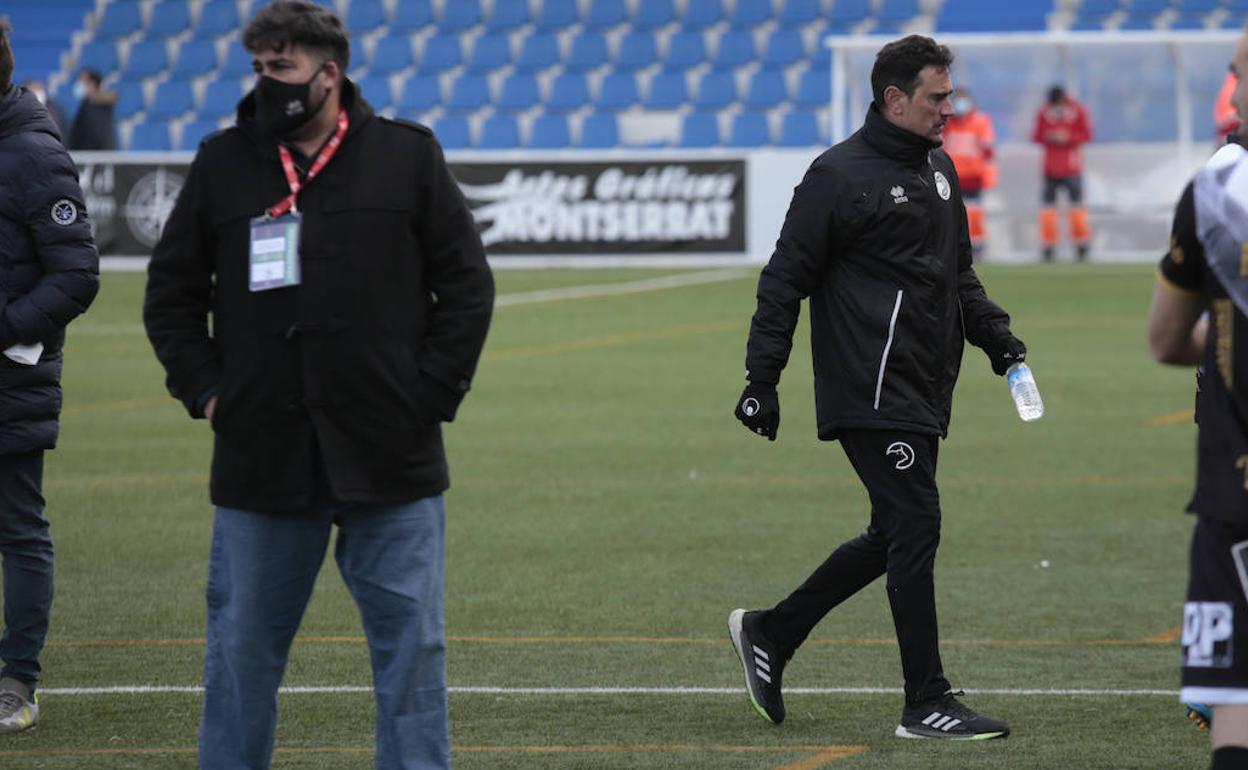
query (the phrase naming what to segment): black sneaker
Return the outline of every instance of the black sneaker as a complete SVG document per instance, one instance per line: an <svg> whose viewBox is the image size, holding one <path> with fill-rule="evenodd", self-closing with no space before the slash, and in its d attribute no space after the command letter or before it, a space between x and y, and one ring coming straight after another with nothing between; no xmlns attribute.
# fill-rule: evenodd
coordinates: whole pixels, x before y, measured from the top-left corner
<svg viewBox="0 0 1248 770"><path fill-rule="evenodd" d="M761 632L761 612L736 609L728 616L728 626L731 639L744 670L747 691L756 711L769 721L778 725L785 719L785 711L781 690L781 677L787 659L778 654L775 647Z"/></svg>
<svg viewBox="0 0 1248 770"><path fill-rule="evenodd" d="M1010 729L1006 723L983 716L959 702L954 696L965 694L959 691L946 693L942 696L905 707L895 735L903 738L967 740L983 740L1008 737Z"/></svg>

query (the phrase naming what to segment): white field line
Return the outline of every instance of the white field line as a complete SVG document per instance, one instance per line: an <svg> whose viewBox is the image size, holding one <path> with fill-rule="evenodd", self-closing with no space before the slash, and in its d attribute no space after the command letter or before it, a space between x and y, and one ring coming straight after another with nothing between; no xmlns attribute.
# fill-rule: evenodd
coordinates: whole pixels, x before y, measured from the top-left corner
<svg viewBox="0 0 1248 770"><path fill-rule="evenodd" d="M503 294L496 297L495 307L505 307L574 299L581 299L634 294L660 290L736 280L748 276L751 272L738 268L731 268L678 274L640 280L601 284L594 284Z"/></svg>
<svg viewBox="0 0 1248 770"><path fill-rule="evenodd" d="M683 696L697 695L738 696L744 693L742 688L692 687L520 687L453 686L447 689L453 694L522 695L660 695ZM1178 697L1178 690L1162 689L1086 689L987 688L965 690L968 695L1040 696L1112 698L1149 696ZM176 694L202 694L203 686L156 686L124 686L41 688L39 693L50 696ZM804 688L785 688L785 694L810 695L896 695L905 692L900 688L853 687ZM281 688L281 694L323 694L372 693L370 686L290 686Z"/></svg>

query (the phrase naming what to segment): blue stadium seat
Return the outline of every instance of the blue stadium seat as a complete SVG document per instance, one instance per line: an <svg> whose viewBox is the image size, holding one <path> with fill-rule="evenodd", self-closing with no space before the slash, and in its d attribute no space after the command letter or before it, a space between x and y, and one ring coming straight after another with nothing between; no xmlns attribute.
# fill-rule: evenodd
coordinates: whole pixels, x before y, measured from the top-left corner
<svg viewBox="0 0 1248 770"><path fill-rule="evenodd" d="M132 127L129 149L133 151L171 151L172 146L168 124L162 120L142 122Z"/></svg>
<svg viewBox="0 0 1248 770"><path fill-rule="evenodd" d="M708 60L704 34L700 31L694 30L681 30L669 39L667 53L663 61L663 68L670 70L687 70L701 65Z"/></svg>
<svg viewBox="0 0 1248 770"><path fill-rule="evenodd" d="M145 29L145 35L150 38L159 37L172 37L180 34L190 26L189 4L184 0L162 0L153 7L149 22Z"/></svg>
<svg viewBox="0 0 1248 770"><path fill-rule="evenodd" d="M394 16L390 23L389 28L391 34L408 33L422 31L433 23L433 15L430 0L404 0L396 4Z"/></svg>
<svg viewBox="0 0 1248 770"><path fill-rule="evenodd" d="M220 77L240 78L254 74L251 53L242 47L241 42L233 40L227 48L227 54L220 73Z"/></svg>
<svg viewBox="0 0 1248 770"><path fill-rule="evenodd" d="M1222 0L1177 0L1174 6L1181 14L1190 13L1208 14L1222 6Z"/></svg>
<svg viewBox="0 0 1248 770"><path fill-rule="evenodd" d="M210 0L202 6L199 18L193 30L194 37L202 39L211 39L226 35L237 29L241 25L236 3L231 0Z"/></svg>
<svg viewBox="0 0 1248 770"><path fill-rule="evenodd" d="M730 69L739 67L751 62L756 58L753 34L745 30L728 30L721 35L712 61L713 66L720 69Z"/></svg>
<svg viewBox="0 0 1248 770"><path fill-rule="evenodd" d="M815 113L806 111L793 111L782 114L779 133L776 144L785 147L799 147L821 145L826 144L821 134L817 117Z"/></svg>
<svg viewBox="0 0 1248 770"><path fill-rule="evenodd" d="M736 114L731 123L727 145L731 147L757 147L769 144L771 140L767 117L764 113L747 111Z"/></svg>
<svg viewBox="0 0 1248 770"><path fill-rule="evenodd" d="M356 83L365 100L372 106L375 111L379 112L391 106L393 99L389 77L385 75L371 75L361 79Z"/></svg>
<svg viewBox="0 0 1248 770"><path fill-rule="evenodd" d="M787 26L800 26L816 22L822 17L822 12L819 6L819 0L783 0L782 8L778 17L780 24Z"/></svg>
<svg viewBox="0 0 1248 770"><path fill-rule="evenodd" d="M1052 0L1022 3L1002 3L997 0L943 0L937 19L937 30L942 31L963 32L1006 31L1043 31L1047 24L1047 14L1052 11Z"/></svg>
<svg viewBox="0 0 1248 770"><path fill-rule="evenodd" d="M511 58L509 37L504 33L486 33L475 39L467 65L467 71L475 73L486 73L494 71L510 64Z"/></svg>
<svg viewBox="0 0 1248 770"><path fill-rule="evenodd" d="M720 22L724 19L724 12L721 0L687 0L684 12L681 18L681 24L685 29L694 30L703 30Z"/></svg>
<svg viewBox="0 0 1248 770"><path fill-rule="evenodd" d="M486 31L491 32L508 32L516 30L528 23L530 19L528 0L494 0L492 11L486 22Z"/></svg>
<svg viewBox="0 0 1248 770"><path fill-rule="evenodd" d="M820 109L828 107L831 101L831 74L826 68L813 66L800 73L797 90L794 96L794 104L799 107L814 109Z"/></svg>
<svg viewBox="0 0 1248 770"><path fill-rule="evenodd" d="M1206 28L1208 14L1197 11L1189 12L1185 11L1180 13L1177 17L1173 18L1170 23L1170 28L1177 30L1198 30Z"/></svg>
<svg viewBox="0 0 1248 770"><path fill-rule="evenodd" d="M828 18L828 31L834 33L842 33L846 32L872 15L868 0L835 0Z"/></svg>
<svg viewBox="0 0 1248 770"><path fill-rule="evenodd" d="M479 0L454 0L444 4L442 16L438 21L439 33L457 33L465 31L482 22L482 14Z"/></svg>
<svg viewBox="0 0 1248 770"><path fill-rule="evenodd" d="M1122 5L1122 0L1082 0L1077 10L1077 15L1082 18L1095 17L1102 18L1117 11Z"/></svg>
<svg viewBox="0 0 1248 770"><path fill-rule="evenodd" d="M719 145L720 141L718 122L717 116L713 113L695 112L685 115L682 121L679 143L680 147L695 148L713 147Z"/></svg>
<svg viewBox="0 0 1248 770"><path fill-rule="evenodd" d="M163 40L143 40L131 46L127 62L122 74L126 79L139 79L153 76L169 66L167 47Z"/></svg>
<svg viewBox="0 0 1248 770"><path fill-rule="evenodd" d="M585 29L589 30L600 31L620 25L628 20L628 11L624 0L591 0L584 22Z"/></svg>
<svg viewBox="0 0 1248 770"><path fill-rule="evenodd" d="M730 27L738 29L748 29L755 28L771 20L774 13L771 0L736 0L733 11L729 19Z"/></svg>
<svg viewBox="0 0 1248 770"><path fill-rule="evenodd" d="M648 67L657 61L657 45L654 37L650 32L636 31L630 31L620 41L615 63L615 71L634 71Z"/></svg>
<svg viewBox="0 0 1248 770"><path fill-rule="evenodd" d="M827 43L827 38L832 35L844 34L843 30L838 32L830 22L817 31L813 39L809 58L809 62L813 65L827 68L831 66L831 50Z"/></svg>
<svg viewBox="0 0 1248 770"><path fill-rule="evenodd" d="M203 118L215 119L236 114L237 106L243 95L243 91L240 81L232 78L221 78L208 83L205 89L202 103L199 109L199 115Z"/></svg>
<svg viewBox="0 0 1248 770"><path fill-rule="evenodd" d="M153 100L147 111L148 120L162 120L176 118L194 109L194 100L192 87L190 82L185 80L169 80L161 83L157 86Z"/></svg>
<svg viewBox="0 0 1248 770"><path fill-rule="evenodd" d="M377 28L385 25L387 20L384 7L381 0L351 0L344 21L349 31L357 36L362 35Z"/></svg>
<svg viewBox="0 0 1248 770"><path fill-rule="evenodd" d="M737 100L735 77L732 72L720 70L712 70L703 74L699 83L696 96L693 102L694 107L701 110L711 110L722 109Z"/></svg>
<svg viewBox="0 0 1248 770"><path fill-rule="evenodd" d="M585 72L598 68L607 62L609 58L609 53L606 39L601 33L593 32L586 32L578 35L572 39L568 57L564 61L565 71L574 72Z"/></svg>
<svg viewBox="0 0 1248 770"><path fill-rule="evenodd" d="M743 103L747 108L756 109L768 109L776 106L788 100L787 86L783 72L773 69L759 69L751 77Z"/></svg>
<svg viewBox="0 0 1248 770"><path fill-rule="evenodd" d="M647 109L666 110L675 109L684 105L688 100L687 78L684 72L660 71L652 76L649 83L649 91L644 105Z"/></svg>
<svg viewBox="0 0 1248 770"><path fill-rule="evenodd" d="M399 100L396 106L400 114L404 116L421 116L442 104L442 98L440 81L437 75L418 74L406 79L401 87Z"/></svg>
<svg viewBox="0 0 1248 770"><path fill-rule="evenodd" d="M198 77L217 70L217 55L214 41L196 39L192 39L177 45L177 60L171 71L171 75L176 78L187 78Z"/></svg>
<svg viewBox="0 0 1248 770"><path fill-rule="evenodd" d="M804 60L807 56L804 46L804 40L800 30L792 28L777 27L769 37L762 58L762 66L767 67L786 67Z"/></svg>
<svg viewBox="0 0 1248 770"><path fill-rule="evenodd" d="M106 6L98 26L95 31L96 40L113 40L127 36L142 27L142 20L138 0L119 0Z"/></svg>
<svg viewBox="0 0 1248 770"><path fill-rule="evenodd" d="M458 66L462 63L462 50L459 36L454 34L444 34L439 32L426 40L418 66L418 70L423 73L430 73L443 72Z"/></svg>
<svg viewBox="0 0 1248 770"><path fill-rule="evenodd" d="M617 147L620 143L618 119L614 114L591 114L585 118L581 125L580 134L577 146L584 148L591 148L600 149Z"/></svg>
<svg viewBox="0 0 1248 770"><path fill-rule="evenodd" d="M626 110L637 104L640 100L637 80L634 72L614 72L605 76L601 83L598 99L595 106L598 111L610 113Z"/></svg>
<svg viewBox="0 0 1248 770"><path fill-rule="evenodd" d="M482 75L467 73L459 76L452 84L450 94L446 104L448 111L460 113L467 113L475 111L491 103L491 97L488 78Z"/></svg>
<svg viewBox="0 0 1248 770"><path fill-rule="evenodd" d="M91 68L104 75L119 69L119 57L116 44L112 41L97 40L86 44L81 51L78 66L82 68Z"/></svg>
<svg viewBox="0 0 1248 770"><path fill-rule="evenodd" d="M376 41L369 64L369 73L390 73L405 69L413 65L414 61L412 46L410 37L406 35L391 35L380 38Z"/></svg>
<svg viewBox="0 0 1248 770"><path fill-rule="evenodd" d="M537 106L541 101L541 95L537 78L533 74L525 72L512 72L502 83L499 97L495 105L496 109L505 112L522 112Z"/></svg>
<svg viewBox="0 0 1248 770"><path fill-rule="evenodd" d="M568 147L571 143L571 138L568 123L566 116L559 114L542 114L535 119L531 128L528 147L535 149L562 149Z"/></svg>
<svg viewBox="0 0 1248 770"><path fill-rule="evenodd" d="M578 12L576 0L542 0L538 14L534 22L536 30L540 32L555 32L566 28L576 23L578 19Z"/></svg>
<svg viewBox="0 0 1248 770"><path fill-rule="evenodd" d="M492 115L485 120L482 126L480 139L476 147L483 149L512 149L520 146L520 134L518 122L514 116L508 115Z"/></svg>
<svg viewBox="0 0 1248 770"><path fill-rule="evenodd" d="M433 127L435 136L444 149L464 149L471 145L470 127L466 117L458 115L444 115L438 119Z"/></svg>
<svg viewBox="0 0 1248 770"><path fill-rule="evenodd" d="M216 120L197 120L189 122L182 127L180 139L175 149L184 150L196 150L203 139L220 128Z"/></svg>
<svg viewBox="0 0 1248 770"><path fill-rule="evenodd" d="M584 75L577 73L564 73L557 76L552 83L546 106L552 112L567 112L574 111L588 104L589 100L589 92L588 83Z"/></svg>
<svg viewBox="0 0 1248 770"><path fill-rule="evenodd" d="M918 0L882 0L876 15L878 21L897 27L923 13Z"/></svg>
<svg viewBox="0 0 1248 770"><path fill-rule="evenodd" d="M122 119L128 118L139 112L143 111L146 107L142 84L137 81L120 80L112 88L118 95L118 101L114 107L115 118Z"/></svg>
<svg viewBox="0 0 1248 770"><path fill-rule="evenodd" d="M638 0L638 5L633 21L633 27L637 30L652 30L666 25L675 20L676 16L673 0Z"/></svg>
<svg viewBox="0 0 1248 770"><path fill-rule="evenodd" d="M532 72L550 68L559 62L560 56L557 40L554 35L547 33L533 33L524 39L519 57L516 62L516 71Z"/></svg>

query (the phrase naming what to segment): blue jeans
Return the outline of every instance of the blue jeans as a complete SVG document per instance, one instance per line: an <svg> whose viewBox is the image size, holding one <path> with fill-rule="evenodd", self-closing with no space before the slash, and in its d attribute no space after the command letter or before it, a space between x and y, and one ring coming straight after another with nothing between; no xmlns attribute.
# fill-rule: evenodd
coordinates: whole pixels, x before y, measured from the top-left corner
<svg viewBox="0 0 1248 770"><path fill-rule="evenodd" d="M270 514L218 507L215 514L207 594L208 616L204 681L205 697L199 747L202 770L265 770L270 766L278 708L277 695L290 648L323 561L333 524L338 526L335 556L340 572L361 613L370 650L377 710L376 767L380 770L443 770L451 765L446 681L443 600L444 505L441 495L399 505L364 505L319 501L305 510Z"/></svg>
<svg viewBox="0 0 1248 770"><path fill-rule="evenodd" d="M41 492L44 454L39 451L27 454L0 456L0 553L3 557L4 632L0 639L0 657L4 662L0 677L13 677L34 688L38 681L41 669L38 659L46 638L53 595L53 548L48 521L44 515L45 502Z"/></svg>

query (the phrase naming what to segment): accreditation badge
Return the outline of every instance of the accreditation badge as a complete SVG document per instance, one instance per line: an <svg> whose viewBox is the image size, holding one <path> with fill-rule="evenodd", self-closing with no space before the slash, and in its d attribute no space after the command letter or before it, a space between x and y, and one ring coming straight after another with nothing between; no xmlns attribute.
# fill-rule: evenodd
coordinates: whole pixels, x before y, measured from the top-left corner
<svg viewBox="0 0 1248 770"><path fill-rule="evenodd" d="M289 213L275 218L265 216L252 219L250 223L249 272L249 289L254 292L264 291L299 285L300 281L299 238L301 218L299 214Z"/></svg>

